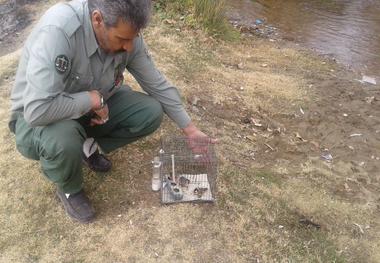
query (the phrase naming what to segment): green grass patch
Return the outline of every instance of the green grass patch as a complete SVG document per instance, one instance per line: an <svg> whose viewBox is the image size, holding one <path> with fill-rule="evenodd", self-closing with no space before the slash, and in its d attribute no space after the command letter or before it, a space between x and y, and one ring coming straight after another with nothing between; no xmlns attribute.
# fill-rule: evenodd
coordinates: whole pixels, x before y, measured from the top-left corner
<svg viewBox="0 0 380 263"><path fill-rule="evenodd" d="M184 21L185 25L195 28L201 28L214 37L226 40L236 40L239 38L239 34L231 25L226 18L225 13L225 0L167 0L169 1L160 0L155 2L155 8L160 14L160 18L176 18Z"/></svg>
<svg viewBox="0 0 380 263"><path fill-rule="evenodd" d="M261 182L267 185L274 184L278 186L279 186L281 182L279 176L273 173L274 172L266 171L259 171L255 173L255 175L258 179L259 177L260 182Z"/></svg>

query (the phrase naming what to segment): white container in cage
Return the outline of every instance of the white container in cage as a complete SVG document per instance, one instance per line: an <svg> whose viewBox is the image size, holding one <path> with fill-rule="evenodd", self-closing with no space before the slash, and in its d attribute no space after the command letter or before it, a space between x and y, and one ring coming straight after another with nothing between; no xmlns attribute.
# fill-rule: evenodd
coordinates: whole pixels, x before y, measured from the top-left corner
<svg viewBox="0 0 380 263"><path fill-rule="evenodd" d="M178 137L173 138L165 138L161 140L161 147L159 157L161 165L160 167L161 189L161 202L165 204L184 202L215 202L217 169L217 162L215 154L214 146L209 139L204 139L190 140L186 138Z"/></svg>

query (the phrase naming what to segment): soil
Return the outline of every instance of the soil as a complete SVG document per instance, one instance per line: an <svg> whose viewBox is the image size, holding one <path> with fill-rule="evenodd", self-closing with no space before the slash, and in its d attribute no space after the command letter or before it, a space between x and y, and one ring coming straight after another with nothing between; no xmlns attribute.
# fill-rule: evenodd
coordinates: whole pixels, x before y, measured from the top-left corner
<svg viewBox="0 0 380 263"><path fill-rule="evenodd" d="M0 1L0 25L1 23L0 32L0 57L15 50L23 46L23 42L28 32L28 27L32 21L34 21L36 17L35 16L41 6L41 0L13 0L9 1Z"/></svg>
<svg viewBox="0 0 380 263"><path fill-rule="evenodd" d="M1 170L0 221L4 227L0 240L0 261L32 262L60 260L91 262L102 262L112 259L119 262L169 262L174 258L180 262L282 262L287 259L296 262L379 262L380 200L380 85L363 84L356 80L360 76L328 59L299 48L286 41L278 39L271 41L254 36L242 37L238 43L222 42L181 25L181 21L168 25L156 16L145 34L145 38L160 69L180 88L186 107L196 124L209 134L219 139L217 148L220 161L218 183L218 203L213 206L160 206L158 194L150 193L151 161L158 147L160 136L173 134L174 125L166 119L161 130L151 137L109 155L114 164L112 174L106 177L85 170L87 188L99 214L96 224L84 227L76 225L67 219L53 197L54 189L40 174L38 163L25 160L16 151L13 137L6 128L9 103L9 93L13 80L4 78L0 81L3 107L0 112L3 126L0 132L3 141L0 150ZM18 3L21 9L13 8L11 3L1 4L0 11L11 7L8 24L12 26L1 29L1 61L12 61L10 72L14 72L18 56L11 55L23 42L30 27L24 27L41 12L27 12L29 3ZM28 17L15 20L17 12L29 13ZM126 74L127 80L135 89L139 86ZM30 5L31 10L40 10L41 6Z"/></svg>

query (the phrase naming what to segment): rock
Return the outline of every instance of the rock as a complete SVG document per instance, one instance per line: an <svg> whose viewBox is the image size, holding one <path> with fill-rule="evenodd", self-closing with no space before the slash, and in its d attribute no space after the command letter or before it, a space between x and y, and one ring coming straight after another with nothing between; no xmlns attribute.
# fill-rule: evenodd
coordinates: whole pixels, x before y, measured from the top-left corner
<svg viewBox="0 0 380 263"><path fill-rule="evenodd" d="M263 126L260 122L260 121L254 118L250 118L251 122L255 125L253 126L259 127Z"/></svg>
<svg viewBox="0 0 380 263"><path fill-rule="evenodd" d="M195 106L192 106L192 111L196 113L199 113L200 110Z"/></svg>
<svg viewBox="0 0 380 263"><path fill-rule="evenodd" d="M165 19L164 22L171 25L174 24L176 24L176 21L172 19Z"/></svg>
<svg viewBox="0 0 380 263"><path fill-rule="evenodd" d="M250 124L251 122L250 118L248 117L246 117L242 119L241 122L245 124Z"/></svg>
<svg viewBox="0 0 380 263"><path fill-rule="evenodd" d="M372 104L375 99L375 97L373 96L369 97L365 97L365 101L369 104Z"/></svg>
<svg viewBox="0 0 380 263"><path fill-rule="evenodd" d="M194 96L189 100L191 101L189 101L191 105L196 106L197 106L200 100L200 98L196 96Z"/></svg>
<svg viewBox="0 0 380 263"><path fill-rule="evenodd" d="M244 64L242 62L238 64L237 63L237 68L240 69L240 70L244 68Z"/></svg>

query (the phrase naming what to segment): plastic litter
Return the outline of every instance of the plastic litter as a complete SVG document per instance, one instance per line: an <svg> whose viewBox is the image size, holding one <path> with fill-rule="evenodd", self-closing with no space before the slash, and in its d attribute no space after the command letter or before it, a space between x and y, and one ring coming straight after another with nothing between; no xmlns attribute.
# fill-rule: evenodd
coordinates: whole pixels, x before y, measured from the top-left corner
<svg viewBox="0 0 380 263"><path fill-rule="evenodd" d="M376 85L377 83L375 78L363 75L361 80L359 79L355 79L358 81L363 84L366 83L373 84L371 85Z"/></svg>
<svg viewBox="0 0 380 263"><path fill-rule="evenodd" d="M363 82L371 84L376 85L377 83L375 78L363 75L362 78L362 80Z"/></svg>
<svg viewBox="0 0 380 263"><path fill-rule="evenodd" d="M333 157L328 151L324 151L323 153L322 151L321 157L322 159L330 163L331 161L332 163Z"/></svg>
<svg viewBox="0 0 380 263"><path fill-rule="evenodd" d="M256 25L260 25L264 23L265 22L261 19L256 19L255 22Z"/></svg>

